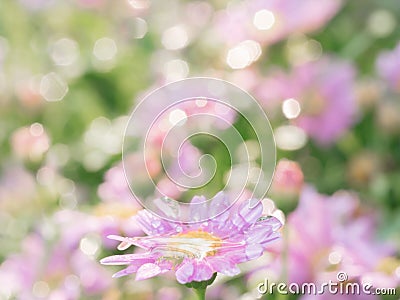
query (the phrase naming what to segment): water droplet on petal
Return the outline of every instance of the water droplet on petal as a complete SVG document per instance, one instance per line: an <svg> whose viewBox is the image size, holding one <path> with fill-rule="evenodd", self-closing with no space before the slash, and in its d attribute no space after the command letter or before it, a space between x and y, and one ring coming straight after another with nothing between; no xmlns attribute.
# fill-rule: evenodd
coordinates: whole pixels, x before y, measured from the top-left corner
<svg viewBox="0 0 400 300"><path fill-rule="evenodd" d="M261 222L269 219L273 217L271 216L260 216L262 217L258 218L256 222Z"/></svg>
<svg viewBox="0 0 400 300"><path fill-rule="evenodd" d="M161 222L160 220L156 219L157 220L153 220L151 223L154 228L156 228L160 226Z"/></svg>

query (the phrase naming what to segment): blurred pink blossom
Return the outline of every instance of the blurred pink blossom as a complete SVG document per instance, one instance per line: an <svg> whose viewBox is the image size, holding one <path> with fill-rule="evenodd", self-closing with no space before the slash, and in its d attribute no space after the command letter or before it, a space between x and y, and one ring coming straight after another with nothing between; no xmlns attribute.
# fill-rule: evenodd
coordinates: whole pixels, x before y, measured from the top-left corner
<svg viewBox="0 0 400 300"><path fill-rule="evenodd" d="M324 57L317 61L311 62L295 67L290 74L285 76L281 72L277 73L277 77L268 78L257 88L256 93L259 99L265 107L270 108L287 99L293 99L299 103L301 109L300 115L292 120L294 124L302 128L313 138L319 143L323 145L328 145L336 140L353 124L358 120L356 116L357 110L354 90L355 68L349 63L333 57Z"/></svg>
<svg viewBox="0 0 400 300"><path fill-rule="evenodd" d="M325 282L330 279L336 280L337 272L342 271L346 272L350 280L361 280L364 275L370 272L377 272L381 263L393 254L393 247L387 243L382 243L376 239L376 227L374 215L368 212L364 212L357 198L352 194L345 192L338 192L329 197L318 193L311 187L306 186L301 195L298 208L288 216L286 225L287 233L287 261L288 282L302 283L307 282ZM372 282L373 286L378 287L378 282ZM387 275L394 278L394 268L393 273ZM281 260L282 267L287 263Z"/></svg>
<svg viewBox="0 0 400 300"><path fill-rule="evenodd" d="M18 167L9 167L5 169L0 177L0 206L1 210L11 211L15 210L16 212L26 205L32 205L28 202L34 200L36 196L36 190L35 179L32 174L28 172L21 167L17 166Z"/></svg>
<svg viewBox="0 0 400 300"><path fill-rule="evenodd" d="M16 130L13 134L11 138L11 145L14 152L16 156L21 158L35 161L40 160L49 148L50 144L50 139L43 127L40 123L35 123L27 127L23 127Z"/></svg>
<svg viewBox="0 0 400 300"><path fill-rule="evenodd" d="M342 1L338 0L289 0L285 1L275 0L268 1L260 0L251 0L229 5L226 9L217 13L215 20L215 25L221 39L225 41L229 44L236 44L242 41L250 39L257 41L263 44L271 44L286 38L293 33L307 33L317 30L322 27L337 13L341 6Z"/></svg>
<svg viewBox="0 0 400 300"><path fill-rule="evenodd" d="M113 286L110 274L95 261L102 244L108 247L115 247L116 243L105 238L111 234L139 234L138 227L133 220L123 219L110 215L92 215L70 210L63 210L58 212L46 221L42 221L36 232L29 235L23 240L21 252L10 255L0 266L0 279L2 283L8 282L9 286L0 286L0 295L7 292L18 297L18 299L26 300L42 298L51 299L81 299L89 295L98 295L103 294ZM43 289L34 288L39 284Z"/></svg>
<svg viewBox="0 0 400 300"><path fill-rule="evenodd" d="M99 185L98 192L99 197L105 202L109 202L130 204L134 207L140 207L139 203L135 199L128 185L127 181L125 177L124 170L122 163L119 163L111 168L105 173L104 182ZM146 165L148 169L150 177L154 177L158 175L161 169L160 161L153 155L147 155ZM143 155L138 153L136 154L128 155L125 159L127 169L128 168L132 168L133 171L141 160L145 159ZM147 174L136 174L137 179L135 180L140 180L139 176L147 176Z"/></svg>
<svg viewBox="0 0 400 300"><path fill-rule="evenodd" d="M278 163L275 170L275 173L271 188L274 193L287 195L291 196L292 195L298 195L301 190L303 186L304 180L304 176L300 166L297 162L285 159L281 159Z"/></svg>
<svg viewBox="0 0 400 300"><path fill-rule="evenodd" d="M394 50L390 51L384 51L378 56L376 64L377 70L379 74L388 84L394 91L400 92L400 44L399 42Z"/></svg>

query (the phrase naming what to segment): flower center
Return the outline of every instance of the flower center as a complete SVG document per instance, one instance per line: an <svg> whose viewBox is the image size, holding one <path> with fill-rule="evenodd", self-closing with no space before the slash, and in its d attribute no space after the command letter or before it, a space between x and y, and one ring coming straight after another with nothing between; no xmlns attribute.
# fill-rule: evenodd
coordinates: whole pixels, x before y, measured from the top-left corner
<svg viewBox="0 0 400 300"><path fill-rule="evenodd" d="M162 249L166 256L182 257L183 256L188 257L203 258L207 256L211 256L216 254L216 250L221 246L223 241L219 238L215 236L210 233L200 230L199 230L176 234L170 237L166 238L165 242L165 247L161 246L154 249L156 251Z"/></svg>

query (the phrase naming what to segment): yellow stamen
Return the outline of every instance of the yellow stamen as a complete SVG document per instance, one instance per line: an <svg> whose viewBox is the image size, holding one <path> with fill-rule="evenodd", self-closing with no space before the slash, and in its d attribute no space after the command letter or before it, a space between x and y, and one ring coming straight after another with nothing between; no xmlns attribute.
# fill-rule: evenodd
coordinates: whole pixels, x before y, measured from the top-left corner
<svg viewBox="0 0 400 300"><path fill-rule="evenodd" d="M201 258L208 256L211 256L216 254L217 249L221 246L223 241L219 238L215 236L210 233L200 230L191 231L174 235L169 238L168 239L166 250L176 252L187 256Z"/></svg>
<svg viewBox="0 0 400 300"><path fill-rule="evenodd" d="M190 238L201 238L206 240L217 241L221 241L221 239L217 237L216 237L210 233L199 229L200 230L186 232L184 233L180 233L173 236L173 237Z"/></svg>

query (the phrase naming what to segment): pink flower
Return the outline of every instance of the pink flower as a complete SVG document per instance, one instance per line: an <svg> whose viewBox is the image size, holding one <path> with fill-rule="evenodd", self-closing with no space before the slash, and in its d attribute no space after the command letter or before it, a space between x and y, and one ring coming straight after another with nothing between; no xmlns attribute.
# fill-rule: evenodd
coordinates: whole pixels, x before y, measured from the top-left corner
<svg viewBox="0 0 400 300"><path fill-rule="evenodd" d="M103 201L111 203L122 203L131 204L136 207L140 206L133 196L129 188L124 172L122 163L119 163L108 170L105 174L104 182L98 187L98 195ZM161 165L158 159L153 155L147 155L146 164L150 177L156 177L161 170ZM135 153L126 157L125 161L126 163L126 168L133 170L137 167L141 160L144 160L144 156L139 153ZM147 176L147 174L136 174L137 180L143 180L142 176Z"/></svg>
<svg viewBox="0 0 400 300"><path fill-rule="evenodd" d="M373 215L365 212L360 205L358 200L354 195L344 192L339 192L330 197L317 193L312 187L305 187L300 198L298 208L289 216L287 221L288 239L287 243L288 247L287 259L288 281L297 283L312 282L321 282L331 279L335 280L338 271L343 271L347 273L350 280L356 280L367 273L376 271L382 261L392 254L392 247L386 243L378 242L375 238L376 227L373 220Z"/></svg>
<svg viewBox="0 0 400 300"><path fill-rule="evenodd" d="M379 55L376 64L378 73L395 91L400 92L400 42L396 48L391 51L385 51Z"/></svg>
<svg viewBox="0 0 400 300"><path fill-rule="evenodd" d="M0 298L5 293L22 300L35 299L80 299L95 295L103 294L113 286L109 273L97 263L98 247L102 242L102 238L110 234L127 233L137 233L137 225L131 223L127 220L122 221L105 216L100 217L86 214L75 211L59 211L45 222L34 232L25 237L21 244L21 251L10 255L0 266L0 281L6 283L0 287ZM38 284L44 288L42 292L34 288ZM122 223L125 227L121 231Z"/></svg>
<svg viewBox="0 0 400 300"><path fill-rule="evenodd" d="M400 261L392 256L395 248L387 242L379 241L376 237L375 215L365 209L353 193L340 191L331 196L319 194L311 186L305 186L302 191L298 207L288 216L283 237L276 245L282 248L282 257L273 259L271 268L261 267L263 263L258 263L259 269L250 273L249 281L258 283L266 277L276 283L284 282L290 284L315 283L317 287L330 281L338 283L338 272L345 272L349 279L342 284L349 282L369 282L374 288L381 287L395 287L400 285ZM378 299L371 296L371 298L362 293L361 295L355 295L337 294L338 299ZM303 296L299 299L333 299L332 293L327 292L323 295L313 295Z"/></svg>
<svg viewBox="0 0 400 300"><path fill-rule="evenodd" d="M278 162L275 172L274 179L272 185L272 192L290 196L294 195L298 195L298 194L302 188L304 181L304 176L300 166L297 162L283 159Z"/></svg>
<svg viewBox="0 0 400 300"><path fill-rule="evenodd" d="M13 134L11 139L11 143L14 153L19 157L24 159L28 159L34 161L40 160L47 151L50 145L50 141L49 137L43 127L40 123L35 123L27 127L23 127L16 130Z"/></svg>
<svg viewBox="0 0 400 300"><path fill-rule="evenodd" d="M118 277L136 273L136 280L143 280L173 270L179 283L183 284L194 281L204 281L210 279L216 271L229 276L237 275L240 271L236 264L255 259L262 255L268 244L280 237L278 230L282 224L276 217L263 215L263 203L252 199L244 202L237 206L227 210L229 202L226 195L219 193L212 200L209 207L205 206L201 211L192 211L193 218L199 215L207 215L220 210L224 212L206 222L190 224L171 222L157 217L145 210L138 213L136 219L148 237L130 237L110 236L110 238L121 241L119 249L123 250L132 245L142 248L147 252L132 254L111 256L101 260L101 264L112 265L126 265L129 266L113 276ZM192 200L192 204L206 201L205 197L196 196Z"/></svg>
<svg viewBox="0 0 400 300"><path fill-rule="evenodd" d="M295 67L290 75L285 76L280 73L277 80L267 78L266 82L260 85L256 92L264 106L269 108L278 102L291 98L299 102L301 110L299 117L293 118L293 123L305 130L311 137L321 144L326 145L331 143L338 139L356 120L356 114L357 110L354 89L354 83L355 71L352 65L346 62L333 58L325 57L317 61L311 62ZM274 86L277 81L278 86Z"/></svg>
<svg viewBox="0 0 400 300"><path fill-rule="evenodd" d="M27 209L28 204L31 204L32 199L34 199L37 195L37 191L35 183L35 179L32 174L25 170L25 169L18 166L11 166L4 169L3 173L0 177L0 208L2 211L13 212L18 212L22 209Z"/></svg>
<svg viewBox="0 0 400 300"><path fill-rule="evenodd" d="M273 0L268 1L260 0L254 0L250 1L243 1L236 5L231 5L225 10L218 13L216 17L216 27L220 34L221 38L230 44L234 44L249 39L255 40L263 44L271 44L279 41L294 33L305 33L314 31L325 25L337 12L340 8L342 2L338 0L285 0L287 1Z"/></svg>
<svg viewBox="0 0 400 300"><path fill-rule="evenodd" d="M134 153L126 157L125 162L125 168L129 169L128 174L133 174L133 170L137 167L141 160L147 159L145 162L148 172L144 174L135 173L135 180L144 182L149 175L157 184L157 189L154 191L155 197L167 196L175 199L181 195L183 190L178 188L171 178L179 182L179 177L184 174L194 175L199 172L198 162L201 155L200 151L189 142L185 142L179 150L175 149L165 149L167 157L173 157L173 161L169 162L164 162L163 166L166 170L162 170L159 155L154 149L150 149L146 155L139 153ZM98 189L98 195L105 203L116 203L129 205L133 208L139 208L139 203L132 194L130 190L124 173L124 169L121 162L108 170L105 175L105 179ZM178 157L174 157L175 151L178 152Z"/></svg>

